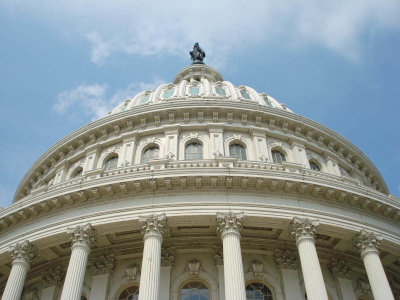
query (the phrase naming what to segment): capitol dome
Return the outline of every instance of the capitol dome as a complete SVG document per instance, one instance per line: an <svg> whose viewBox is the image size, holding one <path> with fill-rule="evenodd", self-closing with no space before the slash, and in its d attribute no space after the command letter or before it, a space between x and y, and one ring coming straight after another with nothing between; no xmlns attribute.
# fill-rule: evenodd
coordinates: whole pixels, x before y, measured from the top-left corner
<svg viewBox="0 0 400 300"><path fill-rule="evenodd" d="M124 100L105 117L80 128L62 139L45 152L26 173L18 187L12 205L0 211L0 292L4 300L32 299L49 300L210 300L381 300L400 299L400 199L390 194L382 177L370 160L355 146L337 133L318 123L295 113L272 97L247 86L236 86L224 80L219 72L203 63L205 54L197 44L191 53L193 64L179 71L171 83L161 85L153 91L145 91Z"/></svg>

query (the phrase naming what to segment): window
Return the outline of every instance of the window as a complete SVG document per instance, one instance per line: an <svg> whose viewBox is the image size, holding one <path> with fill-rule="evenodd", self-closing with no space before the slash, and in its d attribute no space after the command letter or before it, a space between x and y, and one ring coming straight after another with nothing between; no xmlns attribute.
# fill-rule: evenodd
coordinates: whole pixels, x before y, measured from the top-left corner
<svg viewBox="0 0 400 300"><path fill-rule="evenodd" d="M182 287L180 291L180 300L209 300L210 298L210 291L206 285L204 283L200 282L189 282Z"/></svg>
<svg viewBox="0 0 400 300"><path fill-rule="evenodd" d="M266 95L264 96L263 97L264 101L267 106L272 107L272 103L271 102Z"/></svg>
<svg viewBox="0 0 400 300"><path fill-rule="evenodd" d="M185 151L185 159L189 160L202 159L203 157L202 144L201 144L197 142L194 142L187 145Z"/></svg>
<svg viewBox="0 0 400 300"><path fill-rule="evenodd" d="M315 163L311 161L309 162L310 166L311 169L316 171L320 171L320 167Z"/></svg>
<svg viewBox="0 0 400 300"><path fill-rule="evenodd" d="M120 111L121 112L125 111L129 103L129 100L126 100L124 104L121 106Z"/></svg>
<svg viewBox="0 0 400 300"><path fill-rule="evenodd" d="M273 300L273 296L271 291L268 287L261 283L257 282L255 282L247 284L246 289L246 299L249 300Z"/></svg>
<svg viewBox="0 0 400 300"><path fill-rule="evenodd" d="M76 178L82 175L83 171L83 168L81 167L79 167L75 169L71 176L71 178Z"/></svg>
<svg viewBox="0 0 400 300"><path fill-rule="evenodd" d="M277 150L272 150L272 154L273 162L276 163L282 164L281 163L285 161L286 161L285 155L281 152Z"/></svg>
<svg viewBox="0 0 400 300"><path fill-rule="evenodd" d="M118 161L118 155L115 155L111 157L105 162L104 168L105 170L109 170L117 167Z"/></svg>
<svg viewBox="0 0 400 300"><path fill-rule="evenodd" d="M249 95L245 90L241 90L240 92L242 97L245 99L250 100L250 96Z"/></svg>
<svg viewBox="0 0 400 300"><path fill-rule="evenodd" d="M148 161L159 157L159 147L157 146L153 146L149 148L148 148L144 151L142 159L142 163L147 163Z"/></svg>
<svg viewBox="0 0 400 300"><path fill-rule="evenodd" d="M217 86L215 88L216 93L220 96L226 96L226 93L224 88Z"/></svg>
<svg viewBox="0 0 400 300"><path fill-rule="evenodd" d="M194 96L198 96L200 91L199 87L195 86L191 86L189 89L191 95Z"/></svg>
<svg viewBox="0 0 400 300"><path fill-rule="evenodd" d="M139 104L143 104L148 102L150 98L150 94L148 95L147 95L143 97L140 99Z"/></svg>
<svg viewBox="0 0 400 300"><path fill-rule="evenodd" d="M163 96L164 94L164 99L171 98L173 95L174 90L171 88L172 89L168 89L164 91Z"/></svg>
<svg viewBox="0 0 400 300"><path fill-rule="evenodd" d="M132 286L130 287L129 287L122 292L118 298L118 300L138 300L139 294L139 287L137 286Z"/></svg>
<svg viewBox="0 0 400 300"><path fill-rule="evenodd" d="M236 157L237 160L247 160L246 151L244 146L240 144L236 143L234 143L229 146L229 152L231 157Z"/></svg>

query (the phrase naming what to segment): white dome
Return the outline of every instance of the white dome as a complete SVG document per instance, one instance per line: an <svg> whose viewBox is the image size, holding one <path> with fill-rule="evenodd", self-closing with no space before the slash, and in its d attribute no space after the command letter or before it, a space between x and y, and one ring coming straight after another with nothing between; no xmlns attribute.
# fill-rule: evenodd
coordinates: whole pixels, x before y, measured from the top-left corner
<svg viewBox="0 0 400 300"><path fill-rule="evenodd" d="M187 99L197 99L203 101L214 100L257 103L257 104L274 108L288 110L285 105L280 103L272 97L264 93L259 93L252 88L247 86L234 86L230 81L224 81L221 75L214 69L205 65L194 64L182 69L175 77L173 83L160 85L159 87L152 91L151 90L143 91L131 98L126 100L113 109L109 114L113 114L125 111L139 105L149 105L161 102L179 101L183 101Z"/></svg>

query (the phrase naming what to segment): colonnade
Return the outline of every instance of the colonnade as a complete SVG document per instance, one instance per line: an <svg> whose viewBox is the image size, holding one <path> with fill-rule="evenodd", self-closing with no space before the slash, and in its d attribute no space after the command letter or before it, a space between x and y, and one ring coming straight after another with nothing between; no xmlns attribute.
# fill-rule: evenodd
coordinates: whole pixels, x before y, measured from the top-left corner
<svg viewBox="0 0 400 300"><path fill-rule="evenodd" d="M242 227L243 214L229 212L217 214L217 232L221 237L223 248L225 295L225 300L246 300L245 283L240 242ZM168 221L164 213L160 215L152 215L140 218L144 242L144 246L139 289L139 300L160 300L161 247L163 240L169 233ZM315 232L319 222L303 218L295 217L290 224L290 232L296 242L308 300L328 300L327 293L315 245ZM71 240L72 251L61 295L61 300L80 300L89 253L96 241L96 232L90 224L76 226L68 230ZM374 233L361 230L355 237L355 246L359 249L371 287L372 292L375 300L395 300L392 293L379 256L379 238ZM36 248L28 240L15 245L11 251L13 260L12 267L3 295L2 300L20 300L25 280L31 263L37 252ZM348 299L343 295L350 295L355 298L351 288L351 281L343 278L339 282L343 298ZM297 296L286 295L287 300L295 299ZM280 258L284 257L286 253L277 253Z"/></svg>

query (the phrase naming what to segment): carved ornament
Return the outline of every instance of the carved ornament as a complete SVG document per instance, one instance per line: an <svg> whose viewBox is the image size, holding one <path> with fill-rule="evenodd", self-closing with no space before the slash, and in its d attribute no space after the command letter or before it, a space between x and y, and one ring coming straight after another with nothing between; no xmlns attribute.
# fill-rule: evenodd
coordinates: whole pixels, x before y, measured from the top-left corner
<svg viewBox="0 0 400 300"><path fill-rule="evenodd" d="M239 234L243 230L242 223L244 217L243 213L237 213L230 212L226 213L218 213L217 216L217 233L224 235L225 233L229 233L231 232Z"/></svg>
<svg viewBox="0 0 400 300"><path fill-rule="evenodd" d="M167 219L165 214L162 214L158 215L152 215L148 216L140 217L139 221L142 225L142 233L145 238L150 235L156 235L161 237L168 234L169 232L168 224Z"/></svg>
<svg viewBox="0 0 400 300"><path fill-rule="evenodd" d="M15 262L21 262L30 263L33 258L37 255L37 248L27 240L23 241L18 243L17 242L15 246L10 248L11 254L13 260L13 264Z"/></svg>
<svg viewBox="0 0 400 300"><path fill-rule="evenodd" d="M81 245L86 246L90 248L94 247L94 246L96 242L96 233L95 229L90 225L92 224L87 224L83 225L79 225L73 228L68 228L67 233L70 237L70 239L72 243L72 247L79 245Z"/></svg>
<svg viewBox="0 0 400 300"><path fill-rule="evenodd" d="M277 264L283 269L297 269L297 254L293 251L288 250L276 249L275 251L274 258Z"/></svg>
<svg viewBox="0 0 400 300"><path fill-rule="evenodd" d="M314 240L315 238L315 234L316 228L319 224L319 222L315 220L310 220L306 218L304 218L294 217L291 223L290 224L290 232L292 236L292 237L296 239L296 243L303 239L310 239Z"/></svg>

